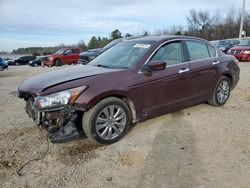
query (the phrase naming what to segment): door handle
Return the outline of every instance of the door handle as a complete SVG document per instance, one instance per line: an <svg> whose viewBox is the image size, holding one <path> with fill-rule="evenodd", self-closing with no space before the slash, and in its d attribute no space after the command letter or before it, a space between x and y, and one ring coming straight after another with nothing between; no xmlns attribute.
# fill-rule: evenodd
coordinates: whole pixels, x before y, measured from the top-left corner
<svg viewBox="0 0 250 188"><path fill-rule="evenodd" d="M216 65L220 63L220 61L215 61L211 64L214 65Z"/></svg>
<svg viewBox="0 0 250 188"><path fill-rule="evenodd" d="M184 68L186 69L181 69L179 70L179 74L180 74L190 71L190 69L188 68Z"/></svg>

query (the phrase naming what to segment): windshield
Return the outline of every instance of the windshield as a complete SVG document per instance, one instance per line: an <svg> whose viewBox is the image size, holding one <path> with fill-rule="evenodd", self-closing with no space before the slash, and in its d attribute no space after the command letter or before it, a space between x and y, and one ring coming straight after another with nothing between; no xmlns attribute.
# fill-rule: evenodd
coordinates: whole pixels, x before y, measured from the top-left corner
<svg viewBox="0 0 250 188"><path fill-rule="evenodd" d="M114 40L103 47L104 50L106 50L110 48L123 40L124 39L121 38Z"/></svg>
<svg viewBox="0 0 250 188"><path fill-rule="evenodd" d="M63 54L64 50L65 49L61 49L59 50L54 54Z"/></svg>
<svg viewBox="0 0 250 188"><path fill-rule="evenodd" d="M99 66L108 68L123 69L129 68L137 64L140 59L144 56L151 46L152 42L147 42L145 41L141 42L131 41L127 41L125 42L121 42L112 47L101 54L94 59L88 64L90 65Z"/></svg>
<svg viewBox="0 0 250 188"><path fill-rule="evenodd" d="M242 46L250 46L250 39L241 39L239 45Z"/></svg>

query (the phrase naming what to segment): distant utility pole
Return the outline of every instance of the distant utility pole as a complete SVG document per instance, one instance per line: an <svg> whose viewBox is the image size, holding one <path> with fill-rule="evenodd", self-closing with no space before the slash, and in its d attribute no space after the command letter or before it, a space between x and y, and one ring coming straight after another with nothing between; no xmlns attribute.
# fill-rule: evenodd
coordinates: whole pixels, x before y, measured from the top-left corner
<svg viewBox="0 0 250 188"><path fill-rule="evenodd" d="M240 32L239 30L239 38L242 38L242 34L244 21L245 13L245 4L246 0L243 0L242 8L241 15Z"/></svg>

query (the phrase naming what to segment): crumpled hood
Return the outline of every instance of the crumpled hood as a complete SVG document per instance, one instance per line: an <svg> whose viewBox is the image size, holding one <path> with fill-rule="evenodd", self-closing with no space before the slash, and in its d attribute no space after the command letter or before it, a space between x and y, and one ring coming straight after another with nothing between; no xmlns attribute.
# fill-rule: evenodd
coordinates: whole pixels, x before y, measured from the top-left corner
<svg viewBox="0 0 250 188"><path fill-rule="evenodd" d="M41 74L30 78L21 83L21 84L18 89L19 93L29 93L38 95L47 88L66 82L75 80L87 77L93 76L110 72L119 71L118 69L109 69L93 66L85 65L75 65L75 66L68 68L64 68L59 70L51 71L50 72Z"/></svg>

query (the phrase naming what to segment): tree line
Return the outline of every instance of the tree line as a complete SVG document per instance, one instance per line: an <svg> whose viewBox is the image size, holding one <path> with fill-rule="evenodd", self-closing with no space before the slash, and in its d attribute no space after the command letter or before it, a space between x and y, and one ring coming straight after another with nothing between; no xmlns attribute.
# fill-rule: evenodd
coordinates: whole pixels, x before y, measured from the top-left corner
<svg viewBox="0 0 250 188"><path fill-rule="evenodd" d="M194 9L190 10L186 18L186 26L180 25L174 25L167 29L151 31L144 31L138 35L138 33L134 34L127 33L123 36L119 29L112 31L108 37L93 36L87 45L82 39L77 44L69 45L60 44L60 45L52 47L40 47L18 48L17 50L13 50L12 54L32 54L37 56L40 55L47 55L55 52L59 49L65 47L78 47L83 51L96 48L101 48L113 40L124 37L138 36L159 35L183 35L199 37L209 40L215 40L233 38L237 38L239 34L239 30L240 24L241 13L233 8L228 10L227 15L222 16L219 11L212 15L211 15L209 11L199 10L198 11ZM244 26L243 30L248 34L250 33L250 12L245 13Z"/></svg>

